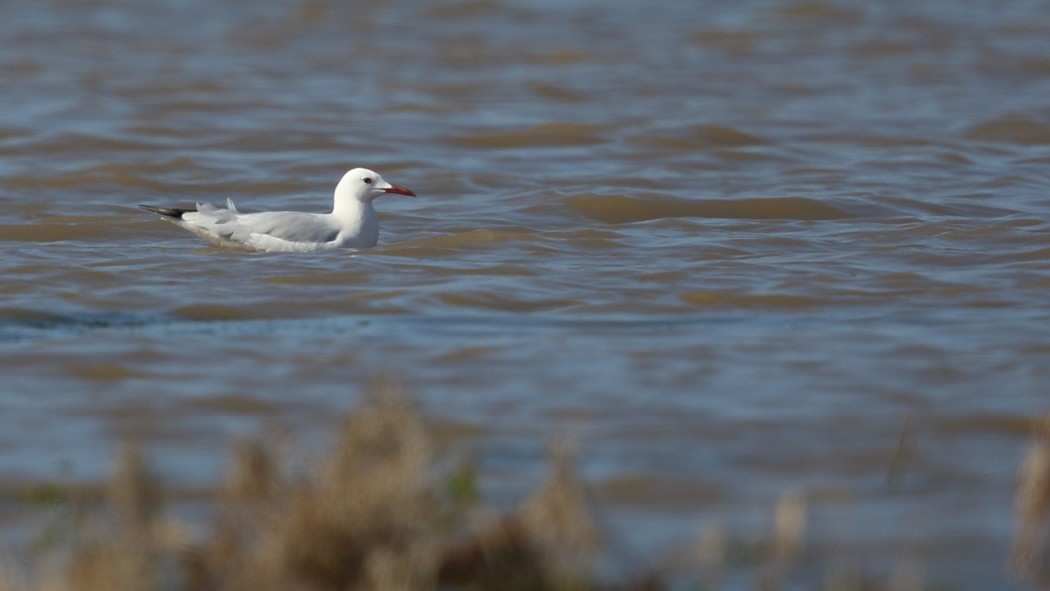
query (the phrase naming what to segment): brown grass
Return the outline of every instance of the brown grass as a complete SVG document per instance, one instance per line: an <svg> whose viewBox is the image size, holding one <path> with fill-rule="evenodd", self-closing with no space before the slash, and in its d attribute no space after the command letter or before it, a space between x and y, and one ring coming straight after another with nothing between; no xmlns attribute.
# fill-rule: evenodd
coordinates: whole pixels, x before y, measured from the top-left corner
<svg viewBox="0 0 1050 591"><path fill-rule="evenodd" d="M1050 515L1050 416L1034 422L1034 440L1020 467L1018 485L1015 497L1014 510L1016 525L1016 532L1008 568L1013 575L1023 579L1032 579L1047 576L1044 558L1047 533L1047 522Z"/></svg>
<svg viewBox="0 0 1050 591"><path fill-rule="evenodd" d="M356 411L346 418L331 449L303 473L292 475L274 446L258 439L235 442L225 481L210 501L216 508L213 522L192 535L188 526L165 516L162 485L142 455L134 447L123 450L105 495L90 519L78 518L57 555L39 561L32 576L16 576L8 564L0 564L0 591L319 591L456 589L525 591L618 589L623 591L666 588L665 574L644 573L629 581L603 581L594 576L593 560L602 542L568 447L555 446L549 479L518 508L500 513L477 506L473 469L468 465L451 466L434 457L434 445L419 410L395 385L385 383L374 386ZM731 539L719 524L702 532L689 560L694 589L720 589L734 557L748 555L756 589L773 590L785 587L793 568L804 560L808 502L802 494L788 494L775 506L768 539L748 544ZM1014 575L1035 580L1046 575L1043 560L1050 508L1050 420L1039 421L1034 443L1023 465L1016 499L1017 533L1009 567ZM902 591L926 589L923 565L906 557L895 573L880 581L849 573L824 584L823 589L886 589Z"/></svg>
<svg viewBox="0 0 1050 591"><path fill-rule="evenodd" d="M184 526L164 516L160 484L141 454L131 447L123 452L109 486L104 520L72 542L69 557L60 568L46 568L31 582L0 574L0 590L108 591L167 590L206 591L310 591L446 589L571 590L596 588L587 575L587 560L598 540L568 452L556 453L550 481L515 511L477 519L470 472L442 473L435 468L432 443L422 417L408 397L391 384L379 384L369 393L357 411L347 417L331 450L312 467L305 479L285 475L275 450L260 440L245 440L235 443L227 478L216 500L217 514L207 534L194 541Z"/></svg>

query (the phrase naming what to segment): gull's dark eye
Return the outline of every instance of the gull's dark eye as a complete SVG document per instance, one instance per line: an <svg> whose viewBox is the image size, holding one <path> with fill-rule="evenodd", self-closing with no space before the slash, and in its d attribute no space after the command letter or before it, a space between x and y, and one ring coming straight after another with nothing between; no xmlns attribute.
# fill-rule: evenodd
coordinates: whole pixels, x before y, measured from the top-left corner
<svg viewBox="0 0 1050 591"><path fill-rule="evenodd" d="M373 180L371 177L365 177L362 181L366 184L372 184Z"/></svg>

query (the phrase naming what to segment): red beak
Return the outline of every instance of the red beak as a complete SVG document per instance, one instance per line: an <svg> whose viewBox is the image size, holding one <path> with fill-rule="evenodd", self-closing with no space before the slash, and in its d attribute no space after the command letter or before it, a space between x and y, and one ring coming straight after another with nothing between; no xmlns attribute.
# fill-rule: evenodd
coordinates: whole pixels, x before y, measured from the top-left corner
<svg viewBox="0 0 1050 591"><path fill-rule="evenodd" d="M414 192L406 188L396 185L392 185L390 188L384 189L384 192L398 194L415 197L416 195Z"/></svg>

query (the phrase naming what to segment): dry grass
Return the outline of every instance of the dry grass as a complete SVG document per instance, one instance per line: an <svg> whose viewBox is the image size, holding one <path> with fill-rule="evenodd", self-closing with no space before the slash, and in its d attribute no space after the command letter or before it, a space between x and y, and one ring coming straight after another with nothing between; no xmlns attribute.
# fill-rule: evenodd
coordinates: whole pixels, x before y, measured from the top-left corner
<svg viewBox="0 0 1050 591"><path fill-rule="evenodd" d="M1011 573L1022 579L1047 578L1044 559L1048 521L1050 514L1050 416L1035 422L1033 443L1021 464L1014 508L1016 527L1015 539L1008 567Z"/></svg>
<svg viewBox="0 0 1050 591"><path fill-rule="evenodd" d="M483 512L471 506L470 473L443 474L435 469L433 446L421 416L407 396L391 384L379 384L344 422L334 447L302 478L289 477L280 467L276 452L261 441L237 441L226 481L218 495L215 521L202 539L192 540L184 527L164 516L160 484L139 452L125 449L110 483L103 522L70 540L69 558L57 569L51 563L29 582L0 572L0 591L45 590L62 591L270 591L404 590L441 588L531 590L597 588L587 577L587 560L598 540L568 452L557 453L550 481L515 511L480 519Z"/></svg>
<svg viewBox="0 0 1050 591"><path fill-rule="evenodd" d="M627 582L597 580L592 563L601 540L569 450L554 449L549 480L515 510L499 513L477 506L472 470L467 466L440 469L426 425L413 403L395 385L377 384L356 411L347 417L332 448L304 474L292 476L274 448L258 439L235 442L225 483L216 494L214 523L193 536L185 525L165 516L161 485L142 455L132 448L124 449L94 521L78 520L57 555L37 563L35 576L17 576L0 564L0 591L327 591L443 589L519 591L617 589L626 591L669 587L663 576L647 573ZM768 538L744 548L718 524L702 532L689 561L695 590L721 589L734 556L748 555L755 589L772 590L786 587L793 569L804 560L808 508L805 496L789 493L776 505ZM1041 421L1031 450L1023 463L1016 501L1017 533L1010 565L1012 574L1035 580L1045 576L1044 553L1050 507L1050 418ZM896 571L880 581L849 573L823 583L822 589L883 589L906 591L927 589L923 564L905 559Z"/></svg>

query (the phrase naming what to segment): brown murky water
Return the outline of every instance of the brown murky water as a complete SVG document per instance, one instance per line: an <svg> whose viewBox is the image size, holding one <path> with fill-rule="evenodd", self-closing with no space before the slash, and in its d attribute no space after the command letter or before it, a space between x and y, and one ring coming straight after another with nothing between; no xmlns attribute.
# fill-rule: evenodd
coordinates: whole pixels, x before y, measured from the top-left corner
<svg viewBox="0 0 1050 591"><path fill-rule="evenodd" d="M397 373L432 416L470 437L489 497L506 503L534 485L544 468L543 442L558 435L578 441L583 474L603 506L605 524L629 555L654 562L714 521L744 535L766 531L775 499L791 491L811 497L811 550L886 573L904 551L921 557L931 579L959 589L1008 588L1002 569L1011 536L1011 494L1032 417L1048 408L1050 387L1050 5L1040 0L887 2L670 2L656 7L639 3L478 1L364 3L353 10L322 0L291 3L14 0L0 22L0 367L0 476L10 485L42 479L98 480L121 440L143 439L170 481L193 487L215 482L229 438L278 421L300 442L322 437L373 374ZM133 206L235 199L243 210L324 210L344 170L369 165L421 197L381 199L381 246L367 252L269 255L217 250Z"/></svg>

